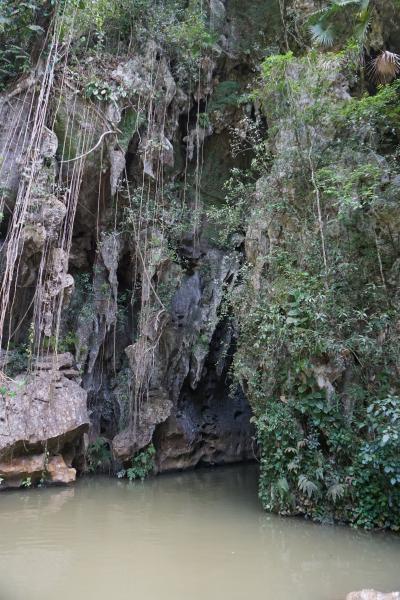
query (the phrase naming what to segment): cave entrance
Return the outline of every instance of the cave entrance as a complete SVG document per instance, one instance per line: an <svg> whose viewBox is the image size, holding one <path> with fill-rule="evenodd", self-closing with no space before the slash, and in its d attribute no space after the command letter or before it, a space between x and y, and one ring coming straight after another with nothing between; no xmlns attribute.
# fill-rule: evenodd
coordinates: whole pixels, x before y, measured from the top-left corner
<svg viewBox="0 0 400 600"><path fill-rule="evenodd" d="M233 386L230 374L235 347L232 333L232 324L227 320L222 320L214 334L198 385L194 387L189 374L184 382L176 408L168 419L157 427L153 439L157 452L157 467L159 471L166 471L243 462L255 460L257 455L254 426L251 421L252 410L243 391L237 386Z"/></svg>

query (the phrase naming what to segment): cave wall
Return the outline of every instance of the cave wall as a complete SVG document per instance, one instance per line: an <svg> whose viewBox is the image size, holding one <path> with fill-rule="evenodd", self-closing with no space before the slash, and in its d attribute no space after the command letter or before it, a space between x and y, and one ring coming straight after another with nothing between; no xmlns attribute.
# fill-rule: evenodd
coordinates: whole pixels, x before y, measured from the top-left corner
<svg viewBox="0 0 400 600"><path fill-rule="evenodd" d="M255 107L238 101L255 72L256 58L252 53L268 35L272 43L278 42L280 17L277 2L255 3L247 11L237 2L210 1L209 20L215 36L213 50L199 62L198 82L192 90L176 79L169 56L150 38L132 56L97 56L86 64L73 65L74 77L54 69L55 86L48 93L50 109L38 135L31 108L39 105L38 91L4 92L0 140L8 155L0 173L7 198L7 221L3 223L3 273L7 273L11 223L20 210L28 213L16 241L19 257L11 285L12 291L2 342L2 367L6 374L3 402L1 459L14 461L11 475L4 466L0 476L14 486L28 478L37 483L52 456L60 457L66 469L85 470L85 452L99 441L111 454L112 470L128 463L133 455L153 442L156 448L156 471L254 459L255 453L250 408L243 392L232 384L230 371L237 333L233 316L224 314L224 296L235 284L243 257L241 242L227 251L218 242L218 233L207 218L208 209L224 200L224 184L232 168L248 167L252 153L234 158L230 151L230 129ZM43 425L74 408L69 399L76 396L77 407L69 422L59 419L50 446L46 430L22 426L32 410ZM79 92L79 81L101 81L107 97L103 102ZM161 183L168 190L162 219L150 217ZM9 438L10 392L19 408L21 425ZM32 351L32 332L38 330L40 340ZM7 378L22 380L14 392ZM59 391L60 399L53 402L53 386ZM23 190L30 175L33 190ZM199 113L207 113L207 122L200 122ZM9 112L19 115L10 125ZM143 197L132 199L139 188ZM36 74L40 82L43 64ZM22 199L29 196L27 210ZM60 367L58 355L65 357Z"/></svg>

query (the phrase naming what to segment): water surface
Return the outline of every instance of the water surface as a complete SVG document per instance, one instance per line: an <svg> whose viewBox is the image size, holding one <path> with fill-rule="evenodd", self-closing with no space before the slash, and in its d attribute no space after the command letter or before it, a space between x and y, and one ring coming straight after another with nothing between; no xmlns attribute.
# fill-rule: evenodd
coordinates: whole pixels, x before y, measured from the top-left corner
<svg viewBox="0 0 400 600"><path fill-rule="evenodd" d="M390 590L400 588L400 538L390 535L359 532L343 527L320 526L297 519L285 519L263 513L257 499L256 468L251 465L198 471L159 477L141 484L103 478L81 480L72 488L58 488L5 493L0 495L0 600L341 600L351 590L367 587Z"/></svg>

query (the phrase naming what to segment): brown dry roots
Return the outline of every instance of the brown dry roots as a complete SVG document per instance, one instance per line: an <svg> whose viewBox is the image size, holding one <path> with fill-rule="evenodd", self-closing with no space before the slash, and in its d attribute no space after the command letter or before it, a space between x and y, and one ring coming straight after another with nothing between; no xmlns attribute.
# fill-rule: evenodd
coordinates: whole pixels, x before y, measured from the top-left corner
<svg viewBox="0 0 400 600"><path fill-rule="evenodd" d="M389 51L384 51L371 61L369 68L372 80L378 83L384 84L389 83L400 73L400 55Z"/></svg>

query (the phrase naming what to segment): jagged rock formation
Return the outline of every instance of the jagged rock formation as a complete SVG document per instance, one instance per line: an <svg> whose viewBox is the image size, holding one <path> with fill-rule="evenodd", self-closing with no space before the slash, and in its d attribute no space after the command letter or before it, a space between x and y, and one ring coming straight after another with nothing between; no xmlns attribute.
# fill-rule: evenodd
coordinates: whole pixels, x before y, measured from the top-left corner
<svg viewBox="0 0 400 600"><path fill-rule="evenodd" d="M90 58L88 64L74 65L74 77L59 64L51 75L55 83L39 144L33 143L34 161L27 151L26 141L35 137L31 116L38 98L30 80L6 94L1 105L0 144L7 150L0 177L7 204L2 229L4 256L13 245L9 225L19 205L24 216L19 243L19 260L9 289L14 290L4 324L14 335L2 339L5 348L10 340L15 350L6 351L13 381L6 380L0 406L4 414L1 459L10 462L0 475L12 485L26 477L36 481L44 465L50 479L57 460L82 470L83 433L88 430L91 443L101 436L110 446L117 466L154 441L157 471L253 459L255 454L249 404L241 391L230 395L230 369L237 330L231 318L221 318L224 294L234 287L242 258L240 250L221 250L211 237L205 214L214 197L223 198L223 184L232 167L247 165L249 158L234 159L230 154L229 130L244 114L236 102L255 63L248 56L248 46L260 36L259 19L266 17L272 40L280 28L279 12L257 1L248 13L235 3L212 0L209 9L210 24L218 43L198 63L197 81L192 89L180 81L165 50L151 38L129 57ZM79 84L95 76L104 83L105 102L94 104ZM39 336L35 348L40 359L32 360L25 350L32 331ZM40 81L52 66L49 61L38 67L31 81ZM67 364L54 365L53 350L73 352L57 356L59 361L68 356ZM211 123L198 120L210 101ZM24 361L34 370L27 377L19 372ZM28 179L33 181L32 189L24 190ZM72 479L72 470L61 478Z"/></svg>
<svg viewBox="0 0 400 600"><path fill-rule="evenodd" d="M265 507L285 514L304 514L316 519L342 519L366 527L398 527L399 484L398 445L399 400L398 389L399 241L398 196L398 76L400 71L398 9L392 0L330 4L311 0L271 1L212 0L182 4L178 18L167 2L158 3L163 15L140 16L125 39L104 36L106 31L88 34L86 51L79 36L58 43L67 27L54 18L50 49L34 72L2 97L0 141L6 152L0 171L1 239L0 333L7 369L1 402L14 411L16 437L3 447L12 467L17 451L21 473L36 473L43 462L62 479L72 477L62 466L84 470L82 455L83 434L89 421L89 454L101 450L115 469L128 467L135 454L154 444L156 471L252 459L255 422L261 449L261 498ZM37 422L25 431L26 414L43 421L54 417L24 404L24 399L54 399L64 417L46 432ZM44 359L57 353L74 357L68 369L41 369ZM64 406L66 392L76 399L80 416ZM108 13L114 31L123 24Z"/></svg>

